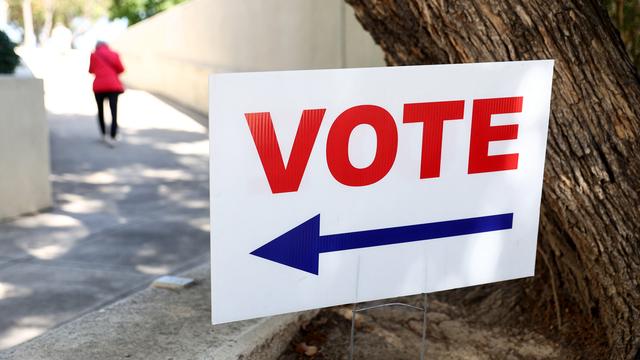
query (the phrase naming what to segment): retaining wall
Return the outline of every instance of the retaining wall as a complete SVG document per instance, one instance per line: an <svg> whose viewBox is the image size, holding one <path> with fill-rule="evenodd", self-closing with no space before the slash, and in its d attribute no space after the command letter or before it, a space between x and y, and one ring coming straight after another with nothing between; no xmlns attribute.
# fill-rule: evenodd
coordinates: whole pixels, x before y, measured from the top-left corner
<svg viewBox="0 0 640 360"><path fill-rule="evenodd" d="M357 21L351 8L341 0L191 0L132 26L111 45L121 53L126 69L123 79L127 85L160 94L203 113L208 113L208 74L226 72L384 66L383 53Z"/></svg>
<svg viewBox="0 0 640 360"><path fill-rule="evenodd" d="M48 128L44 103L43 81L27 75L16 76L3 74L0 78L0 220L14 217L22 214L29 213L51 206L51 188L49 180L50 168Z"/></svg>

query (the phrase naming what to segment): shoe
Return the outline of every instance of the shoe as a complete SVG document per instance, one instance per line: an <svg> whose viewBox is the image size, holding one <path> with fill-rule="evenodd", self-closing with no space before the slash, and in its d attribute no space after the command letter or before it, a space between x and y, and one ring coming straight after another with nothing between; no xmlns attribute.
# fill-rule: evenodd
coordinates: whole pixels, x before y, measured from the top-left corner
<svg viewBox="0 0 640 360"><path fill-rule="evenodd" d="M105 137L104 140L107 146L109 146L111 148L115 148L115 140L108 137Z"/></svg>

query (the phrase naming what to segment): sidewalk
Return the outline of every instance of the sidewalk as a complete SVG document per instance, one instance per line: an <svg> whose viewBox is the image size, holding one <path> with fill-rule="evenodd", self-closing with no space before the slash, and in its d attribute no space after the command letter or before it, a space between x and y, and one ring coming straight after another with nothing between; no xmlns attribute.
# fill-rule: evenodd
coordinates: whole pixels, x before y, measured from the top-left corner
<svg viewBox="0 0 640 360"><path fill-rule="evenodd" d="M275 359L286 350L290 341L304 323L314 317L317 311L310 311L216 325L212 326L210 320L210 268L207 263L179 275L196 279L196 284L186 289L176 290L159 289L150 287L106 307L88 314L46 333L38 338L0 353L0 360L50 360L54 359L75 360L108 360L119 359L142 360L154 359L191 360L254 360Z"/></svg>
<svg viewBox="0 0 640 360"><path fill-rule="evenodd" d="M93 96L90 90L91 79L85 71L86 54L73 52L66 55L33 55L27 59L37 75L45 79L46 102L51 137L52 183L54 195L54 208L43 213L0 224L0 351L26 341L60 325L124 297L146 286L159 275L180 271L208 261L209 242L208 171L208 140L202 117L195 120L148 93L129 89L120 99L119 121L123 138L113 150L99 141Z"/></svg>

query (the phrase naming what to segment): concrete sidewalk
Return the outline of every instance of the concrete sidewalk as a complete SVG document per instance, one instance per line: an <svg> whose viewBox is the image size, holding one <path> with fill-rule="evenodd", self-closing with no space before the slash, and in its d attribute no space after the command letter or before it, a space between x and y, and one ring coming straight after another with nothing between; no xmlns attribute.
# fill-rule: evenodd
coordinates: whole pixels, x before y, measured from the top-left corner
<svg viewBox="0 0 640 360"><path fill-rule="evenodd" d="M0 353L0 360L49 360L53 359L76 360L148 359L197 360L234 360L238 359L251 360L276 359L284 351L302 323L308 322L318 311L311 311L236 322L212 326L210 322L210 288L209 265L205 264L180 275L196 279L196 283L193 287L177 290L158 289L151 287L98 311L93 312L53 330L31 341Z"/></svg>
<svg viewBox="0 0 640 360"><path fill-rule="evenodd" d="M91 91L91 79L86 72L86 54L72 52L68 54L33 54L27 59L36 74L45 80L46 103L51 135L52 181L54 196L54 209L0 224L0 350L7 349L146 287L158 275L172 273L208 262L209 242L208 171L208 143L206 129L199 122L157 98L145 92L130 90L121 97L119 120L123 137L114 150L99 142L95 105Z"/></svg>

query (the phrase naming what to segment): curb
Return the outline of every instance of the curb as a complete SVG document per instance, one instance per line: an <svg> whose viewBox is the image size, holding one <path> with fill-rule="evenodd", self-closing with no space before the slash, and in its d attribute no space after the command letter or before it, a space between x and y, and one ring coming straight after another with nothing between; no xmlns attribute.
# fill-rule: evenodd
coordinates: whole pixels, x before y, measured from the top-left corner
<svg viewBox="0 0 640 360"><path fill-rule="evenodd" d="M200 359L230 360L235 359L276 359L286 348L301 325L316 315L318 311L310 311L212 326L210 322L210 280L209 263L185 272L179 275L196 279L196 285L176 291L149 287L131 296L100 310L88 314L52 330L28 342L0 353L0 359L27 360L63 359L68 360L155 359L187 360Z"/></svg>

